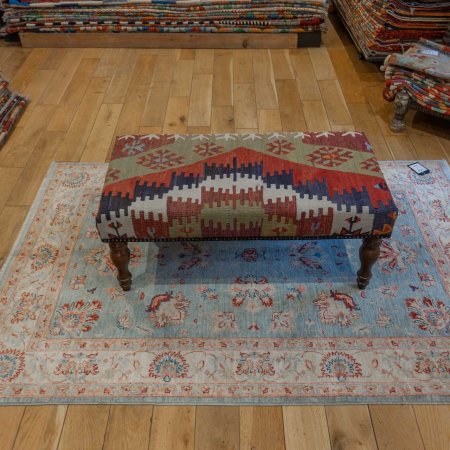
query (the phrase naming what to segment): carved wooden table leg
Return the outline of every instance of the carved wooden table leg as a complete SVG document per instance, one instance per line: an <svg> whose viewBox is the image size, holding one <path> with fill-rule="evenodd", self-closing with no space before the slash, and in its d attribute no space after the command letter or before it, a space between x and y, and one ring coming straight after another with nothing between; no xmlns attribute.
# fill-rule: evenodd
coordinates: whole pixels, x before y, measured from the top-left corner
<svg viewBox="0 0 450 450"><path fill-rule="evenodd" d="M110 249L110 253L111 259L118 271L117 278L121 286L124 291L129 291L131 287L132 279L132 274L128 271L128 266L130 258L130 251L126 242L110 242L109 245Z"/></svg>
<svg viewBox="0 0 450 450"><path fill-rule="evenodd" d="M361 267L357 273L357 283L359 289L365 289L368 285L372 275L371 271L372 267L379 257L382 238L378 237L364 237L362 244L359 251L359 255L361 263Z"/></svg>
<svg viewBox="0 0 450 450"><path fill-rule="evenodd" d="M405 117L408 110L410 98L408 93L404 90L400 90L395 96L394 105L394 115L391 122L390 127L392 131L398 132L402 131L406 128Z"/></svg>

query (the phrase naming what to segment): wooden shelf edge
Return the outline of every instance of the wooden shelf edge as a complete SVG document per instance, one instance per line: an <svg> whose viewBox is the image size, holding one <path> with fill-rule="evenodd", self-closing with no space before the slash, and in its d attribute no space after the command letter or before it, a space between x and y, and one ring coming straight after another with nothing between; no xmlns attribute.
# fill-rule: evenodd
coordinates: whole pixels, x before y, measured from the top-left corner
<svg viewBox="0 0 450 450"><path fill-rule="evenodd" d="M189 49L212 48L220 49L231 48L282 48L286 49L307 46L315 46L320 45L320 32L269 34L271 33L103 33L99 32L79 33L38 33L24 32L19 34L22 46L26 48L46 47L53 48L113 48L117 47L126 48L182 48Z"/></svg>

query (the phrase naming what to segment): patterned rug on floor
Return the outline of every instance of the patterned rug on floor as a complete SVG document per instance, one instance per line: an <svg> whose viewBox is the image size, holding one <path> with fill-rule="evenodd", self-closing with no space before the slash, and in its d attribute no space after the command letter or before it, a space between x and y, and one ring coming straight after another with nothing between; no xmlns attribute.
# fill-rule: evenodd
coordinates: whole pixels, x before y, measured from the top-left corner
<svg viewBox="0 0 450 450"><path fill-rule="evenodd" d="M402 162L383 162L382 167L401 213L392 238L384 243L370 286L364 292L357 289L354 276L358 266L358 240L313 241L264 241L133 244L131 266L134 276L133 290L125 294L118 287L106 246L99 241L95 225L95 214L107 165L99 164L54 163L39 192L14 248L0 274L0 402L7 404L69 403L266 404L445 402L450 401L450 200L450 170L444 161L426 161L432 173L418 177Z"/></svg>
<svg viewBox="0 0 450 450"><path fill-rule="evenodd" d="M0 74L0 148L1 148L12 131L18 119L19 119L28 103L28 99L22 95L15 92L10 91L8 87L8 83Z"/></svg>

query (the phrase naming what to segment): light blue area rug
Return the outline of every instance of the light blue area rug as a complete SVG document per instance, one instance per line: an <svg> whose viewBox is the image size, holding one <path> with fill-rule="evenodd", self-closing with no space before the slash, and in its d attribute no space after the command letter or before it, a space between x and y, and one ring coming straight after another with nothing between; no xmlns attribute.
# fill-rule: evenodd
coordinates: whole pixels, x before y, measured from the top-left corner
<svg viewBox="0 0 450 450"><path fill-rule="evenodd" d="M118 286L106 245L100 243L95 226L95 214L107 165L103 164L53 164L11 254L0 275L0 401L4 403L91 403L262 404L448 402L450 391L450 232L449 169L445 162L427 161L431 174L417 177L403 162L382 162L383 170L400 212L392 239L385 241L369 288L362 292L355 286L360 240L312 241L260 241L132 244L133 289L125 294Z"/></svg>

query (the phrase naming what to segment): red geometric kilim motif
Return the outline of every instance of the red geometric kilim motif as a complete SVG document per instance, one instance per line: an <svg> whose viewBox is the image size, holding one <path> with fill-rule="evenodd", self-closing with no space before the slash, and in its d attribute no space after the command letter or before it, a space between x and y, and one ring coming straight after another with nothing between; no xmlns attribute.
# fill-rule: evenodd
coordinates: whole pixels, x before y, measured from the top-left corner
<svg viewBox="0 0 450 450"><path fill-rule="evenodd" d="M184 162L185 158L167 150L158 150L153 153L141 157L137 160L138 164L142 165L149 168L153 170L161 170L181 164Z"/></svg>
<svg viewBox="0 0 450 450"><path fill-rule="evenodd" d="M223 148L222 146L219 146L213 142L206 142L195 146L194 152L201 156L210 156L215 155L220 153Z"/></svg>
<svg viewBox="0 0 450 450"><path fill-rule="evenodd" d="M120 171L117 169L109 168L107 172L107 177L110 179L114 180L118 180L120 179L119 175Z"/></svg>
<svg viewBox="0 0 450 450"><path fill-rule="evenodd" d="M314 152L307 156L308 161L320 165L327 167L336 167L341 165L349 160L353 157L351 152L347 150L343 149L336 148L330 147L322 147Z"/></svg>
<svg viewBox="0 0 450 450"><path fill-rule="evenodd" d="M381 170L378 162L376 158L374 157L361 162L361 167L362 169L371 171L376 172L381 172Z"/></svg>
<svg viewBox="0 0 450 450"><path fill-rule="evenodd" d="M287 154L294 150L295 148L292 143L289 142L285 140L275 140L273 141L268 143L267 148L267 150L274 154L278 155L283 154Z"/></svg>

